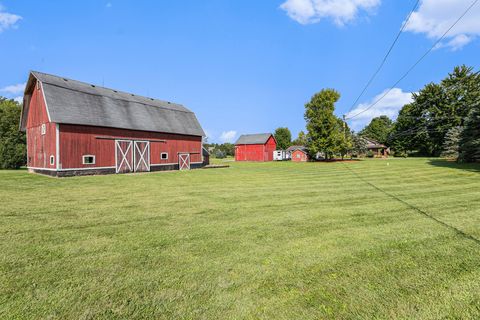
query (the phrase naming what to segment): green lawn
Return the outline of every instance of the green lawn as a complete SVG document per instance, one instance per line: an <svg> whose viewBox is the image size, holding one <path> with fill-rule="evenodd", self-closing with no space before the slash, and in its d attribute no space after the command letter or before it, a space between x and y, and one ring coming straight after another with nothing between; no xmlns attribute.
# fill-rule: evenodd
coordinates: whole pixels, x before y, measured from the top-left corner
<svg viewBox="0 0 480 320"><path fill-rule="evenodd" d="M0 171L0 319L127 319L397 319L480 319L480 165L462 166L432 159L391 159L338 163L229 163L231 168L128 175L97 176L56 179L19 171Z"/></svg>

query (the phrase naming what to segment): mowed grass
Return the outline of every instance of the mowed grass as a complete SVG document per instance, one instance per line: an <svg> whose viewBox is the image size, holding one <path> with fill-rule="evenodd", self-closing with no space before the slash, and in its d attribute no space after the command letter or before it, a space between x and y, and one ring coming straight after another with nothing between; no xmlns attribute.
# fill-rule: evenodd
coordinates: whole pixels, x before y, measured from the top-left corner
<svg viewBox="0 0 480 320"><path fill-rule="evenodd" d="M0 171L0 319L6 319L400 319L480 319L480 165L458 165L432 159L392 159L338 163L231 163L231 168L128 175L97 176L56 179L19 171Z"/></svg>

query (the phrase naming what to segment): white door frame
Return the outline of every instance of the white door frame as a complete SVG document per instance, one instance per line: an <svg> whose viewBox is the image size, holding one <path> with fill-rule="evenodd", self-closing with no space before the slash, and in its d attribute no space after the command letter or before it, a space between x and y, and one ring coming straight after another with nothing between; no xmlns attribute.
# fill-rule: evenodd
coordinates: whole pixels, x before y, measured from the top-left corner
<svg viewBox="0 0 480 320"><path fill-rule="evenodd" d="M116 173L120 173L119 169L123 164L124 160L132 173L134 171L132 167L133 165L134 167L134 150L130 150L132 151L132 159L131 157L132 163L131 161L132 165L131 167L129 161L128 163L127 155L129 151L132 147L133 141L131 140L115 140L115 163ZM125 152L123 152L120 146L119 142L127 142L128 146ZM120 162L120 165L118 165L118 151L119 149L122 157L122 158Z"/></svg>
<svg viewBox="0 0 480 320"><path fill-rule="evenodd" d="M179 166L179 170L190 170L190 154L188 153L179 153L178 156ZM184 168L187 166L188 166L188 168ZM186 156L185 158L182 156ZM187 162L188 160L188 164Z"/></svg>
<svg viewBox="0 0 480 320"><path fill-rule="evenodd" d="M139 166L142 161L146 166L148 171L150 171L150 143L149 141L135 140L134 143L134 148L133 152L134 156L133 161L134 171L137 172ZM137 143L147 143L145 148L142 153L139 148ZM137 161L136 156L136 152L138 149L140 159L139 160L137 165L136 163ZM145 160L145 153L147 153L146 157L147 157Z"/></svg>

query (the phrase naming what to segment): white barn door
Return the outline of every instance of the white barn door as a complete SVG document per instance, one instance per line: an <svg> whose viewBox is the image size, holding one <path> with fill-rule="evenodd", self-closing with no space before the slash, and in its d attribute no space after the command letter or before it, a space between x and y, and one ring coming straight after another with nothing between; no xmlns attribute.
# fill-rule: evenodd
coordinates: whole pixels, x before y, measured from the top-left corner
<svg viewBox="0 0 480 320"><path fill-rule="evenodd" d="M132 145L133 145L132 141L128 140L115 140L115 149L116 169L116 173L128 173L134 171L133 164L133 149Z"/></svg>
<svg viewBox="0 0 480 320"><path fill-rule="evenodd" d="M179 159L179 170L190 170L190 154L180 154L178 155Z"/></svg>
<svg viewBox="0 0 480 320"><path fill-rule="evenodd" d="M134 141L134 171L137 172L146 172L150 171L150 145L149 141Z"/></svg>

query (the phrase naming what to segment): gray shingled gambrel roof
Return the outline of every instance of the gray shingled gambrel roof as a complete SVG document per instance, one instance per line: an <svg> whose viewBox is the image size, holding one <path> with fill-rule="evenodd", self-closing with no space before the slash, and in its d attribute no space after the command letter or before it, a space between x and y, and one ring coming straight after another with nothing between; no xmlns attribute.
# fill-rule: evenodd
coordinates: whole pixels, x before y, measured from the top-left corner
<svg viewBox="0 0 480 320"><path fill-rule="evenodd" d="M274 136L270 133L265 133L261 134L251 134L241 135L235 143L235 145L247 144L265 144L271 136Z"/></svg>
<svg viewBox="0 0 480 320"><path fill-rule="evenodd" d="M118 128L125 129L202 136L206 136L194 113L189 110L182 105L136 95L127 93L61 77L38 72L31 72L31 76L41 82L51 121L55 123L75 124L82 125ZM27 85L27 90L31 86Z"/></svg>

